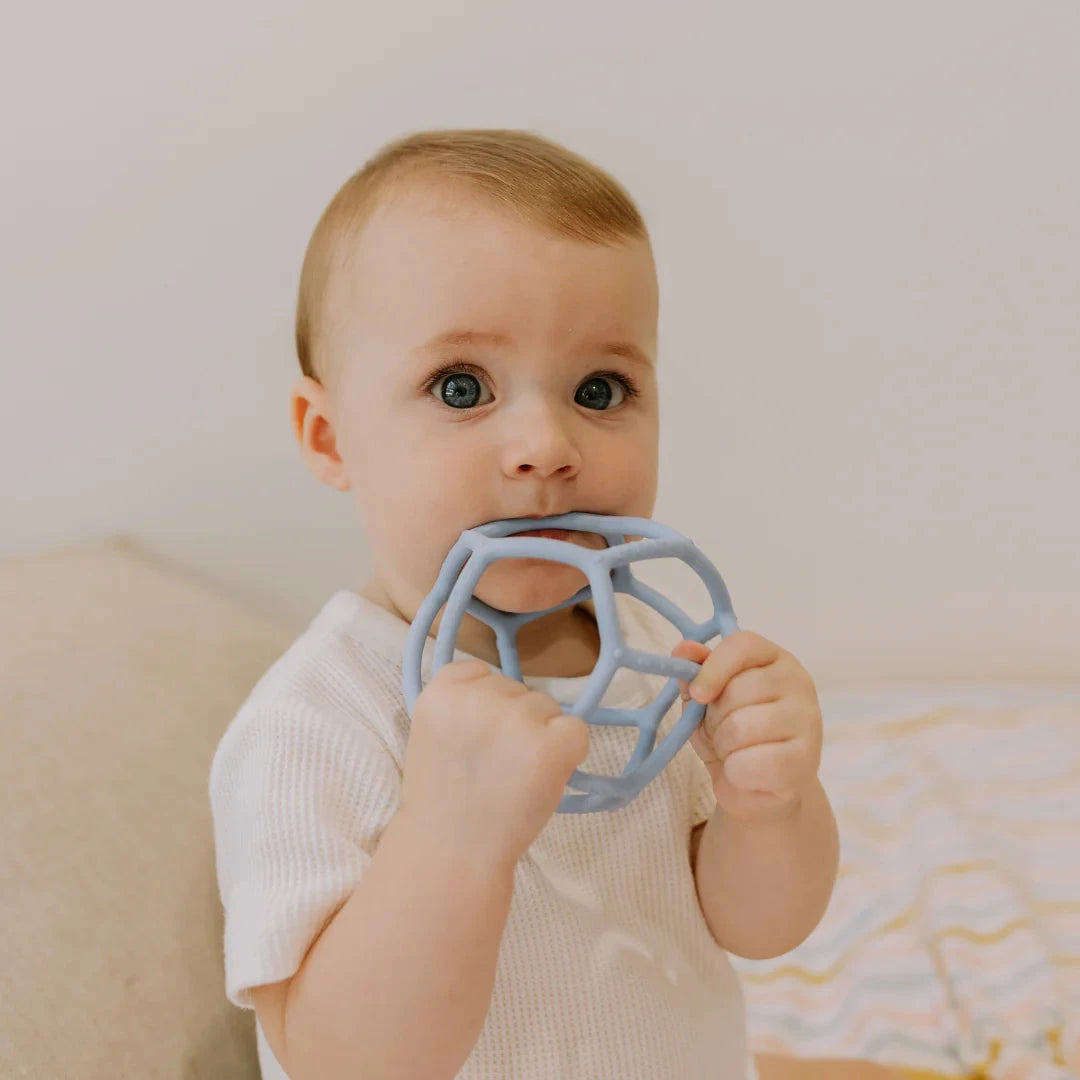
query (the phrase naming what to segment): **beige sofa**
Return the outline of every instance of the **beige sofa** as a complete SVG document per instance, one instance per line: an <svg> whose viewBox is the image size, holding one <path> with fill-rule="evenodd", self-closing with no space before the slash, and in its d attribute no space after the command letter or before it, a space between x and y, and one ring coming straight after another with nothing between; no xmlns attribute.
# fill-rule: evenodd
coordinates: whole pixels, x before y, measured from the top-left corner
<svg viewBox="0 0 1080 1080"><path fill-rule="evenodd" d="M163 564L133 543L115 540L0 563L0 1079L5 1080L258 1080L252 1013L233 1007L224 996L222 912L217 890L207 783L211 758L223 730L258 678L296 634L185 572ZM1063 967L1038 944L1066 931L1053 922L1080 911L1080 793L1068 781L1080 772L1080 678L1063 687L972 687L946 708L938 689L912 687L830 695L823 775L852 855L825 921L802 946L781 958L736 962L746 981L753 1046L765 1052L896 1061L897 1048L878 1039L883 1021L905 1032L915 1006L894 988L897 950L941 979L925 1022L906 1034L910 1062L939 1076L1042 1077L1052 1060L1080 1067L1080 1026L1062 1023L1080 1004ZM881 775L882 762L921 792L917 801L963 841L970 866L967 915L956 913L962 894L955 866L936 865L908 836L910 807L873 806L862 777ZM1049 791L1050 809L1023 827L1062 838L1040 861L980 830L981 813L965 783L969 769L1000 811L1022 823ZM961 924L944 952L940 940L952 922L992 918L983 908L997 896L999 930L1028 926L1030 948L990 933L974 944ZM849 914L874 912L885 880L898 896L919 891L910 918L874 928ZM834 976L800 983L779 975L799 965ZM976 1027L996 1034L992 1049L956 1034ZM1039 1000L1000 995L1023 976ZM1029 978L1032 961L1042 958L1042 983ZM938 1025L935 1001L956 1015ZM860 937L858 963L849 963L853 935ZM874 843L858 841L871 824ZM1010 738L1027 749L1017 759Z"/></svg>
<svg viewBox="0 0 1080 1080"><path fill-rule="evenodd" d="M24 1080L256 1080L252 1013L238 1010L223 997L222 910L217 892L207 778L213 751L229 719L268 664L287 647L294 634L179 570L160 564L131 542L116 540L0 563L0 868L0 1077Z"/></svg>

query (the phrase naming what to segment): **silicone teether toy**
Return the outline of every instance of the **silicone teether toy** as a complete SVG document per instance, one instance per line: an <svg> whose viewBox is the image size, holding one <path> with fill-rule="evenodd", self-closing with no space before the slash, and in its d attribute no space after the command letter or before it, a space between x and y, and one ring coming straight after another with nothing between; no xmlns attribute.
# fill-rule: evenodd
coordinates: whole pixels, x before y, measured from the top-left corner
<svg viewBox="0 0 1080 1080"><path fill-rule="evenodd" d="M502 674L523 681L516 646L517 630L525 623L592 597L601 639L600 657L577 701L562 710L592 724L636 726L641 734L622 776L602 776L574 770L568 785L586 794L566 793L558 805L558 812L587 812L618 809L626 805L666 766L700 723L706 705L690 700L681 717L659 745L655 745L658 726L679 693L678 680L692 681L701 666L692 661L635 650L624 643L616 617L615 592L629 593L660 612L678 628L684 639L703 642L719 634L724 637L739 630L727 589L718 571L691 540L651 519L574 512L545 518L499 519L464 531L446 557L435 584L412 620L404 652L403 687L409 716L421 691L420 676L423 647L438 611L447 604L434 647L432 675L451 660L464 611L495 629ZM567 600L545 611L511 613L497 609L472 596L474 587L488 565L497 559L527 557L574 565L588 576L589 583ZM627 565L635 560L673 557L688 563L705 582L714 605L713 615L703 623L694 623L675 603L634 577ZM635 710L597 707L619 666L670 677L654 701ZM542 537L514 537L514 533L552 528L602 534L608 545L604 550L588 549L566 541ZM630 542L627 535L644 537Z"/></svg>

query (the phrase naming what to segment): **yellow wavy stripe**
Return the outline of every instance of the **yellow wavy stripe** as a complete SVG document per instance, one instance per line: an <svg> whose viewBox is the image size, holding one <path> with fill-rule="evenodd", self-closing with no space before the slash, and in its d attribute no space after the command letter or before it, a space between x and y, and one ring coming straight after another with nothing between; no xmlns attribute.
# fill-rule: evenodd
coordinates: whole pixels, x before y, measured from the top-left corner
<svg viewBox="0 0 1080 1080"><path fill-rule="evenodd" d="M904 1080L990 1080L986 1070L1000 1058L1002 1046L1001 1040L995 1039L990 1042L990 1052L985 1061L975 1066L973 1071L962 1073L948 1073L905 1065L890 1063L877 1063L893 1071ZM1065 1061L1055 1054L1054 1064L1066 1065ZM1060 1036L1060 1029L1052 1029L1047 1038L1052 1038L1054 1031ZM787 1049L773 1052L787 1053Z"/></svg>
<svg viewBox="0 0 1080 1080"><path fill-rule="evenodd" d="M764 973L740 972L740 978L745 982L757 985L764 985L786 977L793 977L812 984L823 984L834 978L846 965L852 954L866 943L908 925L910 921L910 912L905 912L892 921L850 944L830 967L820 973L810 972L798 965L788 965Z"/></svg>
<svg viewBox="0 0 1080 1080"><path fill-rule="evenodd" d="M1042 901L1025 897L1025 906L1042 915L1080 915L1080 901ZM941 876L988 870L1001 871L1000 865L994 863L946 865L940 868L937 876ZM837 869L836 881L865 871L864 867L853 864L843 864ZM1015 883L1011 883L1015 889Z"/></svg>
<svg viewBox="0 0 1080 1080"><path fill-rule="evenodd" d="M1065 1066L1069 1064L1065 1059L1063 1045L1063 1028L1055 1026L1047 1031L1046 1037L1053 1050L1053 1063L1057 1065Z"/></svg>
<svg viewBox="0 0 1080 1080"><path fill-rule="evenodd" d="M912 782L910 772L898 772L885 777L865 780L848 774L848 770L845 767L843 781L845 798L860 795L864 791L876 797L892 795L902 790Z"/></svg>
<svg viewBox="0 0 1080 1080"><path fill-rule="evenodd" d="M1000 1056L1002 1047L1001 1040L991 1040L990 1053L986 1060L971 1071L964 1073L944 1073L934 1070L928 1070L899 1065L886 1065L906 1080L990 1080L986 1071Z"/></svg>
<svg viewBox="0 0 1080 1080"><path fill-rule="evenodd" d="M1075 914L1080 911L1080 902L1067 900L1041 901L1035 900L1024 887L1024 883L1014 878L1010 867L1004 867L993 859L971 859L958 863L942 863L921 879L916 902L909 910L917 910L930 888L930 883L937 878L983 873L987 871L996 874L1003 874L1009 878L1010 886L1023 898L1024 906L1045 914Z"/></svg>
<svg viewBox="0 0 1080 1080"><path fill-rule="evenodd" d="M1021 916L1007 923L995 931L989 932L980 932L961 926L953 926L945 927L933 933L930 939L931 944L935 944L949 938L961 938L977 944L990 944L999 942L1016 930L1034 925L1032 919L1027 916Z"/></svg>
<svg viewBox="0 0 1080 1080"><path fill-rule="evenodd" d="M934 868L925 878L924 882L940 877L958 875L986 870L1002 872L1002 865L994 859L974 859L951 863L946 863Z"/></svg>
<svg viewBox="0 0 1080 1080"><path fill-rule="evenodd" d="M983 818L983 823L986 828L994 831L1006 830L1019 836L1044 835L1060 832L1066 834L1069 840L1074 840L1080 829L1080 820L1064 818L1053 820L1031 821L1014 821L984 813L980 809L979 816Z"/></svg>
<svg viewBox="0 0 1080 1080"><path fill-rule="evenodd" d="M885 1067L895 1070L903 1080L975 1080L976 1074L943 1073L935 1070L915 1069L904 1066L889 1064Z"/></svg>
<svg viewBox="0 0 1080 1080"><path fill-rule="evenodd" d="M1054 791L1058 785L1065 785L1068 790L1074 790L1074 785L1080 777L1080 759L1065 772L1051 777L1016 778L996 775L991 778L984 777L977 780L964 780L938 773L936 778L941 782L941 790L952 792L976 791L985 794L988 784L992 784L995 795L1004 791L1022 794L1037 793L1041 795ZM876 795L882 792L890 777L866 782L866 790ZM920 806L939 793L939 788L931 787L924 795L923 801L913 805ZM845 787L845 797L853 790L858 791L858 782Z"/></svg>
<svg viewBox="0 0 1080 1080"><path fill-rule="evenodd" d="M986 1070L999 1058L1001 1050L1001 1040L992 1040L990 1054L988 1058L972 1072L961 1074L944 1073L934 1070L919 1069L900 1065L886 1065L906 1080L987 1080ZM1045 1031L1045 1037L1053 1052L1051 1061L1055 1065L1065 1067L1069 1064L1065 1059L1062 1046L1063 1030L1059 1025Z"/></svg>
<svg viewBox="0 0 1080 1080"><path fill-rule="evenodd" d="M941 798L940 794L933 791L925 793L922 798L909 804L902 817L885 824L862 817L854 807L846 804L851 795L845 791L844 802L834 798L834 812L838 822L858 831L875 840L890 840L910 830L914 819L927 805ZM995 829L1004 829L1019 836L1041 834L1047 830L1065 829L1080 832L1080 818L1060 818L1054 821L1011 822L997 817L987 819L986 825ZM1080 764L1073 771L1075 778L1059 777L1052 780L1038 783L1034 781L1029 782L1021 789L1025 794L1035 790L1042 794L1053 790L1053 786L1059 783L1080 783ZM949 783L950 790L973 788L977 786ZM1007 785L999 785L994 781L995 790ZM979 789L985 792L985 782Z"/></svg>
<svg viewBox="0 0 1080 1080"><path fill-rule="evenodd" d="M821 985L835 978L847 964L854 953L867 943L897 930L909 927L925 903L926 883L933 878L988 867L993 863L977 862L959 863L939 868L922 883L915 903L890 921L849 944L833 964L821 973L811 972L798 965L789 965L766 972L740 971L740 978L749 984L764 985L789 976L810 984ZM991 932L978 932L962 926L942 927L931 936L931 945L951 937L959 937L981 944L997 943L1019 928L1033 925L1030 917L1022 916ZM1080 957L1066 954L1050 954L1049 961L1055 965L1070 966L1080 962Z"/></svg>
<svg viewBox="0 0 1080 1080"><path fill-rule="evenodd" d="M1041 718L1045 716L1047 710L1015 709L974 709L961 706L946 706L914 716L890 721L876 721L871 717L852 724L831 726L826 718L824 725L824 738L826 742L839 739L858 738L899 737L943 723L963 719L985 728L1008 728L1032 722L1033 715Z"/></svg>
<svg viewBox="0 0 1080 1080"><path fill-rule="evenodd" d="M1075 902L1067 901L1035 901L1028 905L1040 914L1054 915L1080 914L1080 901Z"/></svg>
<svg viewBox="0 0 1080 1080"><path fill-rule="evenodd" d="M946 876L958 875L975 871L988 870L1000 870L1000 864L993 860L985 859L976 859L950 863L946 863L934 868L928 876L928 879Z"/></svg>
<svg viewBox="0 0 1080 1080"><path fill-rule="evenodd" d="M845 966L850 955L854 951L854 947L847 950L833 966L819 974L811 972L798 965L789 965L764 973L756 973L739 970L739 977L742 982L755 985L766 985L786 977L791 977L801 982L813 985L822 985L832 980ZM1049 959L1052 964L1060 966L1080 966L1080 955L1051 954ZM870 940L898 927L890 925L879 932L862 939L860 943ZM1007 933L1001 933L1001 938L1012 932L1011 928Z"/></svg>

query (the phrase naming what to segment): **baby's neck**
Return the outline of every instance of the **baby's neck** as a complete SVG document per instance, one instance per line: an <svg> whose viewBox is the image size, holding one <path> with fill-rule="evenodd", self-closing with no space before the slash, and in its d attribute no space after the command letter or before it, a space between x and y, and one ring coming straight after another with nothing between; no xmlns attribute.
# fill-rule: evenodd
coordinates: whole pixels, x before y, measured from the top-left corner
<svg viewBox="0 0 1080 1080"><path fill-rule="evenodd" d="M592 600L577 603L569 612L560 612L559 632L547 632L531 637L526 625L518 635L519 647L518 656L523 676L572 678L590 675L600 656L600 638ZM407 617L401 613L377 580L373 579L357 593L407 622ZM501 666L495 644L470 646L462 645L459 638L458 647L494 666ZM437 627L432 627L431 636L437 634Z"/></svg>
<svg viewBox="0 0 1080 1080"><path fill-rule="evenodd" d="M582 603L573 608L573 620L568 626L567 632L554 639L549 638L536 652L526 654L519 648L519 659L523 675L542 677L561 677L566 678L586 676L590 674L598 661L600 652L600 637L593 613Z"/></svg>

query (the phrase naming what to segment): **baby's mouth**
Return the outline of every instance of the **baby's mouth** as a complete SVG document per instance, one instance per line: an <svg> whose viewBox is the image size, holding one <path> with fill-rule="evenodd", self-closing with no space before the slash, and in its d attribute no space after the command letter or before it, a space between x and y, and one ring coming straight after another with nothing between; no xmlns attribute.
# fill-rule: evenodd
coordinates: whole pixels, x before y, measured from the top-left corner
<svg viewBox="0 0 1080 1080"><path fill-rule="evenodd" d="M555 529L543 529L541 530L533 530L517 533L516 536L540 537L556 539L571 542L575 542L584 537L592 534L583 533L569 530Z"/></svg>
<svg viewBox="0 0 1080 1080"><path fill-rule="evenodd" d="M539 527L539 528L515 532L508 535L519 537L535 537L556 539L582 546L593 548L602 548L607 546L607 542L601 534L579 529L556 529ZM575 510L547 516L534 519L538 522L566 516L571 513L584 513L596 516L605 516L601 511L581 511ZM513 520L508 518L504 520Z"/></svg>
<svg viewBox="0 0 1080 1080"><path fill-rule="evenodd" d="M589 531L553 528L540 528L516 533L517 536L539 537L556 539L587 546L593 546L594 542L602 542L600 535ZM571 513L586 513L593 514L593 511L567 511L562 514L547 516L552 517L561 517Z"/></svg>
<svg viewBox="0 0 1080 1080"><path fill-rule="evenodd" d="M527 530L513 535L521 537L538 537L556 539L593 549L602 549L607 547L607 540L599 533L578 530L556 529L539 529L537 530Z"/></svg>

